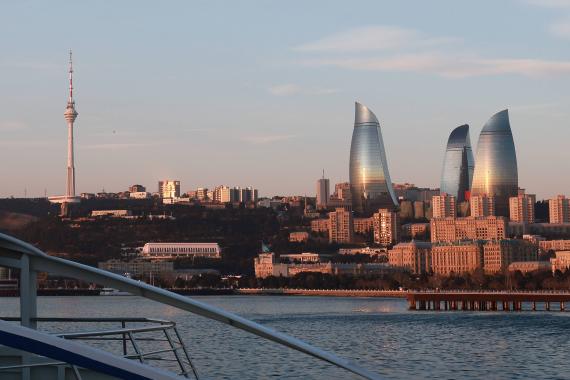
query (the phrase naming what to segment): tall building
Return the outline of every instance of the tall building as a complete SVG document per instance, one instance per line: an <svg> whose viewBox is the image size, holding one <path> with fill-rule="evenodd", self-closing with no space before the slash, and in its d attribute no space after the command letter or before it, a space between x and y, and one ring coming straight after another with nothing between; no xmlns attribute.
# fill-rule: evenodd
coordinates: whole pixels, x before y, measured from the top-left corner
<svg viewBox="0 0 570 380"><path fill-rule="evenodd" d="M435 218L454 217L457 215L456 206L456 196L445 193L441 193L443 194L434 196L433 195L431 204L432 208L432 217Z"/></svg>
<svg viewBox="0 0 570 380"><path fill-rule="evenodd" d="M526 223L530 224L535 222L535 211L536 195L532 194L525 194L523 193L509 199L510 217L511 221L515 222Z"/></svg>
<svg viewBox="0 0 570 380"><path fill-rule="evenodd" d="M137 184L136 184L129 187L129 192L131 193L146 192L146 188L144 186Z"/></svg>
<svg viewBox="0 0 570 380"><path fill-rule="evenodd" d="M353 242L354 236L354 232L353 217L352 212L344 210L343 208L337 208L336 210L328 214L329 218L329 241L332 243L349 243Z"/></svg>
<svg viewBox="0 0 570 380"><path fill-rule="evenodd" d="M204 201L208 200L208 188L204 188L200 187L201 188L197 188L196 193L196 198L200 201Z"/></svg>
<svg viewBox="0 0 570 380"><path fill-rule="evenodd" d="M158 182L158 193L161 198L180 198L180 181L174 180L163 180Z"/></svg>
<svg viewBox="0 0 570 380"><path fill-rule="evenodd" d="M222 185L220 186L215 187L213 194L213 199L215 202L222 203L228 203L232 202L231 195L231 191L230 187Z"/></svg>
<svg viewBox="0 0 570 380"><path fill-rule="evenodd" d="M375 213L373 215L373 224L374 242L383 246L391 246L399 241L399 230L400 230L398 214L390 209L380 209Z"/></svg>
<svg viewBox="0 0 570 380"><path fill-rule="evenodd" d="M451 133L448 140L442 168L441 183L440 192L449 194L455 196L458 203L464 202L467 198L466 196L470 189L474 170L474 162L469 133L469 126L465 124L454 129Z"/></svg>
<svg viewBox="0 0 570 380"><path fill-rule="evenodd" d="M317 180L316 204L317 208L326 208L330 195L330 183L329 179L324 178L324 171L323 174L323 178Z"/></svg>
<svg viewBox="0 0 570 380"><path fill-rule="evenodd" d="M470 204L470 215L474 217L495 216L495 201L494 197L485 195L472 195L469 200Z"/></svg>
<svg viewBox="0 0 570 380"><path fill-rule="evenodd" d="M342 182L344 183L339 183L335 184L335 188L334 197L339 199L342 200L351 200L352 198L351 196L350 183L346 182Z"/></svg>
<svg viewBox="0 0 570 380"><path fill-rule="evenodd" d="M509 208L509 198L518 194L518 175L516 153L507 110L503 110L492 116L482 129L477 146L476 163L471 190L471 195L486 195L495 197L496 216L508 216Z"/></svg>
<svg viewBox="0 0 570 380"><path fill-rule="evenodd" d="M73 97L73 77L72 54L70 50L69 61L69 97L66 109L64 115L68 125L68 151L67 174L67 179L66 198L75 198L75 179L74 156L74 135L73 131L74 127L74 122L78 115L77 111L75 109L75 103Z"/></svg>
<svg viewBox="0 0 570 380"><path fill-rule="evenodd" d="M549 222L558 224L563 223L570 223L570 200L563 195L558 195L557 197L549 200Z"/></svg>
<svg viewBox="0 0 570 380"><path fill-rule="evenodd" d="M254 187L247 187L239 190L239 201L243 203L256 202L258 198L258 190L253 188Z"/></svg>
<svg viewBox="0 0 570 380"><path fill-rule="evenodd" d="M431 220L430 225L432 242L454 242L462 240L499 240L507 238L508 228L508 222L506 217L500 217L491 216L487 217L443 218L435 218Z"/></svg>
<svg viewBox="0 0 570 380"><path fill-rule="evenodd" d="M353 207L355 211L362 213L370 213L379 208L387 208L394 209L397 205L397 201L390 178L384 145L378 120L372 111L356 101L355 106L355 121L351 145L350 156L349 173Z"/></svg>
<svg viewBox="0 0 570 380"><path fill-rule="evenodd" d="M68 131L67 151L68 155L67 163L66 188L65 195L50 197L49 201L53 203L61 203L61 215L67 215L69 211L68 204L80 202L81 198L76 196L75 191L75 183L74 150L74 123L78 115L78 114L75 108L75 102L73 96L73 76L72 53L70 50L69 55L69 95L64 117L67 123Z"/></svg>

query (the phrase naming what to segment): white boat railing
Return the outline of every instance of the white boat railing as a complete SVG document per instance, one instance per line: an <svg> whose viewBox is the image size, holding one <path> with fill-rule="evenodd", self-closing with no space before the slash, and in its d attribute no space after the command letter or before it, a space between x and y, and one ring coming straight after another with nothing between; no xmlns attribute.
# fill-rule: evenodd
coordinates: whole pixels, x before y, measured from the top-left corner
<svg viewBox="0 0 570 380"><path fill-rule="evenodd" d="M312 346L302 341L224 310L184 296L93 267L56 257L49 256L32 245L5 234L0 234L0 266L20 269L20 316L22 326L36 328L37 308L37 272L44 272L94 283L123 291L181 309L220 322L256 335L265 339L299 351L368 379L380 379L379 376L353 362L339 357L331 353Z"/></svg>

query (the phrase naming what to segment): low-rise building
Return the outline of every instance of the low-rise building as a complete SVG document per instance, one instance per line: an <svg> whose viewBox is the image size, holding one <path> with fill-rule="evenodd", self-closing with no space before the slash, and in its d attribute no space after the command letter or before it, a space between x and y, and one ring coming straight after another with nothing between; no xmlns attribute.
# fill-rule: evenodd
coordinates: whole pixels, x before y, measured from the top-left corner
<svg viewBox="0 0 570 380"><path fill-rule="evenodd" d="M430 229L431 227L431 242L452 242L464 240L501 240L507 238L508 228L508 222L506 217L487 216L489 217L474 217L452 218L435 218L431 220Z"/></svg>
<svg viewBox="0 0 570 380"><path fill-rule="evenodd" d="M318 262L320 262L320 255L316 253L303 252L305 253L295 254L286 254L280 255L281 262L282 261L284 261L292 263L300 262L302 263L309 262L313 263Z"/></svg>
<svg viewBox="0 0 570 380"><path fill-rule="evenodd" d="M282 276L287 276L287 264L279 263L276 259L274 252L266 252L264 253L260 253L258 257L254 258L254 264L255 276L258 278L264 278L273 276L277 277Z"/></svg>
<svg viewBox="0 0 570 380"><path fill-rule="evenodd" d="M486 242L483 247L483 266L486 273L497 273L506 270L511 263L518 262L537 261L538 257L537 247L524 240L512 239L506 239L504 240Z"/></svg>
<svg viewBox="0 0 570 380"><path fill-rule="evenodd" d="M403 268L415 274L421 274L429 272L431 269L431 243L427 242L422 242L414 241L412 242L400 243L396 244L393 248L388 251L388 263L392 266Z"/></svg>
<svg viewBox="0 0 570 380"><path fill-rule="evenodd" d="M311 231L317 233L328 233L329 229L329 219L314 219L316 220L311 220Z"/></svg>
<svg viewBox="0 0 570 380"><path fill-rule="evenodd" d="M366 235L369 234L373 227L373 218L354 218L354 233Z"/></svg>
<svg viewBox="0 0 570 380"><path fill-rule="evenodd" d="M129 210L94 210L92 211L91 212L91 216L94 217L111 217L120 218L132 216L132 212Z"/></svg>
<svg viewBox="0 0 570 380"><path fill-rule="evenodd" d="M338 254L343 255L354 255L359 254L371 256L371 257L376 256L386 256L387 254L387 250L388 249L384 248L358 247L360 248L339 248Z"/></svg>
<svg viewBox="0 0 570 380"><path fill-rule="evenodd" d="M291 232L289 235L289 241L292 242L304 242L308 241L309 237L309 233L305 231L299 231L295 232Z"/></svg>
<svg viewBox="0 0 570 380"><path fill-rule="evenodd" d="M515 262L511 263L508 267L508 272L514 272L519 271L523 273L527 273L541 271L539 272L547 271L551 271L552 267L551 262L547 261L528 261L524 262Z"/></svg>
<svg viewBox="0 0 570 380"><path fill-rule="evenodd" d="M556 251L570 251L570 240L566 239L562 240L543 240L538 242L538 246L541 250L546 252L551 250Z"/></svg>
<svg viewBox="0 0 570 380"><path fill-rule="evenodd" d="M540 242L545 240L545 238L544 237L540 235L524 234L523 236L523 240L525 240L534 245L539 246L539 244Z"/></svg>
<svg viewBox="0 0 570 380"><path fill-rule="evenodd" d="M260 253L254 260L254 265L255 273L257 278L264 278L272 276L278 277L280 276L287 277L291 277L301 273L313 272L334 275L352 275L357 276L362 275L381 274L401 270L384 263L343 263L321 262L307 262L283 263L280 259L287 255L282 255L281 258L276 257L274 253L270 252L265 253Z"/></svg>
<svg viewBox="0 0 570 380"><path fill-rule="evenodd" d="M570 223L537 223L529 224L517 222L509 222L509 236L521 236L525 234L530 234L541 235L548 239L566 239L570 237Z"/></svg>
<svg viewBox="0 0 570 380"><path fill-rule="evenodd" d="M555 258L551 258L550 260L552 267L552 271L553 273L557 271L565 272L566 271L570 268L570 250L567 250L563 251L559 251L555 252Z"/></svg>
<svg viewBox="0 0 570 380"><path fill-rule="evenodd" d="M409 238L413 239L422 238L429 238L428 234L429 232L429 223L409 223L402 226L402 232L403 236Z"/></svg>
<svg viewBox="0 0 570 380"><path fill-rule="evenodd" d="M169 261L152 261L137 259L126 261L115 259L111 259L104 262L98 262L98 268L109 271L114 273L123 275L128 274L131 276L136 277L147 276L151 274L157 275L160 274L172 273L174 270L173 262Z"/></svg>
<svg viewBox="0 0 570 380"><path fill-rule="evenodd" d="M173 259L186 258L203 257L213 259L221 259L221 249L218 243L146 243L143 248L141 253L141 257L148 259L173 260Z"/></svg>
<svg viewBox="0 0 570 380"><path fill-rule="evenodd" d="M433 273L441 275L448 275L452 273L459 274L467 272L471 272L483 266L483 241L464 241L466 242L442 243L433 244L431 252L432 256L431 260Z"/></svg>
<svg viewBox="0 0 570 380"><path fill-rule="evenodd" d="M151 193L149 192L144 191L142 192L131 192L129 193L129 197L133 199L147 199L151 198Z"/></svg>

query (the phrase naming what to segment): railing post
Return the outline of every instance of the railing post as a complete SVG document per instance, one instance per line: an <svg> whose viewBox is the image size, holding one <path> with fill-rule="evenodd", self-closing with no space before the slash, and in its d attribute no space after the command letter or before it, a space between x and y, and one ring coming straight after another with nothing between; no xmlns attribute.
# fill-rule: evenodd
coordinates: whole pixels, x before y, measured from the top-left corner
<svg viewBox="0 0 570 380"><path fill-rule="evenodd" d="M37 274L30 269L30 259L28 255L22 254L20 261L21 262L20 275L20 304L21 324L22 326L35 329L37 326L35 319L37 316Z"/></svg>
<svg viewBox="0 0 570 380"><path fill-rule="evenodd" d="M124 332L122 335L122 336L123 356L127 356L127 348L126 335ZM122 319L121 324L122 329L124 329L126 328L126 324L124 320L123 321Z"/></svg>

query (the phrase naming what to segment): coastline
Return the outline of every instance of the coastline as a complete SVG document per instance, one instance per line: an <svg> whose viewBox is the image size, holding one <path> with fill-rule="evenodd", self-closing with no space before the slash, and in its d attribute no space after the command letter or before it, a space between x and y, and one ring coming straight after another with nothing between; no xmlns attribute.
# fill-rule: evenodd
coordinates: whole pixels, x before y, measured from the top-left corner
<svg viewBox="0 0 570 380"><path fill-rule="evenodd" d="M266 288L238 288L234 289L214 288L203 288L181 289L165 289L174 293L191 296L228 295L270 295L274 296L278 295L283 296L317 296L340 297L374 297L397 298L406 298L408 291L390 290L335 289L300 289ZM38 289L38 296L118 296L116 295L100 295L101 289ZM0 297L19 297L19 289L0 289Z"/></svg>

